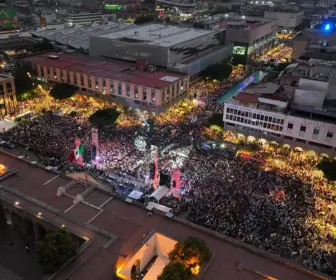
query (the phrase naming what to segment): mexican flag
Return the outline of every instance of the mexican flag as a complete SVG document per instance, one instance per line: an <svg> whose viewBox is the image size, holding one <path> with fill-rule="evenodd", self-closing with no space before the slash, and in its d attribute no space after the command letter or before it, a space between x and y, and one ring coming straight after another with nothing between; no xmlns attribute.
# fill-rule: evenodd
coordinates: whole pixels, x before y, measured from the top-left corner
<svg viewBox="0 0 336 280"><path fill-rule="evenodd" d="M77 164L83 166L84 162L83 164L84 145L80 143L80 142L77 138L76 143L76 149L71 152L68 157L68 161L71 162L77 162Z"/></svg>

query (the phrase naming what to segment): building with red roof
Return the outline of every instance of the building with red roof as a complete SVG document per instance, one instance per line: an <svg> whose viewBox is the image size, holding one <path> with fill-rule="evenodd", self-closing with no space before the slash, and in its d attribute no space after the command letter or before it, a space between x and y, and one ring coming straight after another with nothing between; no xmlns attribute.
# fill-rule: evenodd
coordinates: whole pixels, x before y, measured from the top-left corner
<svg viewBox="0 0 336 280"><path fill-rule="evenodd" d="M135 64L123 62L107 60L81 55L65 53L47 52L29 56L23 59L22 62L30 64L36 71L38 78L45 81L65 83L78 87L80 91L92 93L102 93L126 102L129 106L143 105L149 107L152 111L170 103L182 95L189 87L189 77L187 74L157 71L153 68L150 72L145 70L138 69Z"/></svg>

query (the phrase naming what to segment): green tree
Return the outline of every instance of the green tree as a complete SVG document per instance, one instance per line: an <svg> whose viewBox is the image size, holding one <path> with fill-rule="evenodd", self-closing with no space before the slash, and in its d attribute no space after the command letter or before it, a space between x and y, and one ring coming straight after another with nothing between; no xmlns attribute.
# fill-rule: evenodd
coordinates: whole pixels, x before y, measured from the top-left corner
<svg viewBox="0 0 336 280"><path fill-rule="evenodd" d="M190 269L186 267L183 263L178 262L176 263L170 263L164 268L162 273L161 274L157 279L160 280L190 280L194 279L194 277Z"/></svg>
<svg viewBox="0 0 336 280"><path fill-rule="evenodd" d="M45 40L43 40L43 41L35 43L35 44L29 47L28 48L27 50L31 52L39 52L48 50L52 50L54 47L49 41Z"/></svg>
<svg viewBox="0 0 336 280"><path fill-rule="evenodd" d="M173 250L169 254L169 258L171 262L176 263L180 262L184 264L190 268L197 266L195 265L200 265L204 262L210 260L211 256L211 251L207 246L204 240L194 237L189 237L182 242L178 242L175 246Z"/></svg>
<svg viewBox="0 0 336 280"><path fill-rule="evenodd" d="M318 165L317 164L317 168L321 170L324 174L325 178L326 178L331 181L336 181L336 171L335 173L336 167L336 161L334 160L322 159Z"/></svg>
<svg viewBox="0 0 336 280"><path fill-rule="evenodd" d="M211 79L222 80L226 78L230 75L232 71L232 67L230 64L226 63L223 63L219 64L214 64L207 67L203 72L204 76L205 76Z"/></svg>
<svg viewBox="0 0 336 280"><path fill-rule="evenodd" d="M72 96L76 93L76 87L66 84L60 84L58 83L51 89L50 94L50 95L56 99L64 99L68 98Z"/></svg>
<svg viewBox="0 0 336 280"><path fill-rule="evenodd" d="M30 68L28 67L18 67L14 73L14 80L15 84L16 92L18 99L20 99L20 95L25 93L33 89L33 82L31 78Z"/></svg>
<svg viewBox="0 0 336 280"><path fill-rule="evenodd" d="M45 273L52 273L58 270L61 265L62 265L70 259L75 256L77 249L79 245L78 242L74 241L70 233L64 229L61 229L59 232L47 234L44 239L37 244L37 255L39 264L42 266Z"/></svg>
<svg viewBox="0 0 336 280"><path fill-rule="evenodd" d="M112 108L107 108L109 109L104 109L96 111L96 112L89 117L89 121L94 124L98 126L112 125L118 118L120 114L116 109Z"/></svg>

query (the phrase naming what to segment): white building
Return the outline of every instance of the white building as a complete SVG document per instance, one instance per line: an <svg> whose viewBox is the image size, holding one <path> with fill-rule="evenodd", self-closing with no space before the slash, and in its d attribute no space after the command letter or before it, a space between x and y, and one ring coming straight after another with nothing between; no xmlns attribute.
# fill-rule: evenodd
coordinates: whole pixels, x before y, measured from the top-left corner
<svg viewBox="0 0 336 280"><path fill-rule="evenodd" d="M94 22L101 22L102 20L102 13L98 13L100 12L96 13L84 13L70 14L69 13L66 21L70 26L78 24L80 25L84 25L91 24Z"/></svg>
<svg viewBox="0 0 336 280"><path fill-rule="evenodd" d="M308 79L293 75L289 76L282 76L280 85L269 83L251 86L238 94L224 104L224 113L223 118L225 129L231 130L246 137L248 136L257 138L274 140L280 143L287 144L294 148L299 147L303 149L311 150L320 154L325 153L331 156L336 156L336 111L330 105L336 101L336 96L334 93L334 77L327 81L321 81Z"/></svg>
<svg viewBox="0 0 336 280"><path fill-rule="evenodd" d="M278 22L278 26L281 27L288 29L292 29L301 24L303 19L303 12L289 12L283 11L285 12L275 11L265 11L264 13L264 17L267 18L272 18L277 20Z"/></svg>

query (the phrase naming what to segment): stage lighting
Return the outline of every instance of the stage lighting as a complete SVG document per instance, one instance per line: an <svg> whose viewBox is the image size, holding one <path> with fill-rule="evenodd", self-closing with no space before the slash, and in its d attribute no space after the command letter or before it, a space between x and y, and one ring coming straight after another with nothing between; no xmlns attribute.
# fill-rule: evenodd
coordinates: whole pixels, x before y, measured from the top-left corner
<svg viewBox="0 0 336 280"><path fill-rule="evenodd" d="M330 29L330 24L328 24L330 23L326 24L324 28L326 30L324 31L329 31Z"/></svg>

